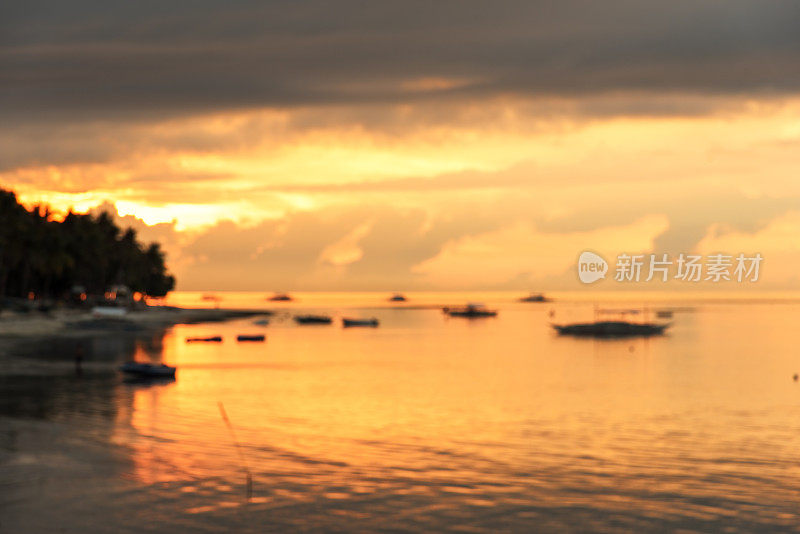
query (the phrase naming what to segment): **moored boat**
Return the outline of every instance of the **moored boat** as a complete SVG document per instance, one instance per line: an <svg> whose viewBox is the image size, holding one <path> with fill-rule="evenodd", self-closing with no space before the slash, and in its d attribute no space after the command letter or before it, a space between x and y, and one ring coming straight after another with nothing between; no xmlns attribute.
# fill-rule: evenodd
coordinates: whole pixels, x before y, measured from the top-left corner
<svg viewBox="0 0 800 534"><path fill-rule="evenodd" d="M552 324L553 328L557 330L560 335L567 335L583 337L605 337L609 338L620 337L646 337L660 335L671 325L668 323L640 323L625 321L597 321L589 323L578 323L563 325Z"/></svg>
<svg viewBox="0 0 800 534"><path fill-rule="evenodd" d="M452 317L478 318L489 317L493 317L497 316L497 311L486 308L483 304L475 303L470 303L463 307L452 308L448 307L443 308L443 311L448 315Z"/></svg>
<svg viewBox="0 0 800 534"><path fill-rule="evenodd" d="M362 319L342 318L343 327L375 327L379 326L379 322L377 318Z"/></svg>
<svg viewBox="0 0 800 534"><path fill-rule="evenodd" d="M544 294L540 293L531 293L529 296L523 297L518 300L521 302L548 302L552 299L547 298Z"/></svg>
<svg viewBox="0 0 800 534"><path fill-rule="evenodd" d="M265 339L265 335L237 335L237 342L263 342Z"/></svg>
<svg viewBox="0 0 800 534"><path fill-rule="evenodd" d="M331 324L332 322L331 317L323 315L295 315L294 318L295 322L302 325L313 324Z"/></svg>
<svg viewBox="0 0 800 534"><path fill-rule="evenodd" d="M121 372L131 375L141 377L174 377L176 372L176 367L170 366L163 364L155 364L136 362L127 362L119 368Z"/></svg>
<svg viewBox="0 0 800 534"><path fill-rule="evenodd" d="M186 338L186 343L199 342L218 342L216 343L222 342L222 336L210 336L208 337L192 337Z"/></svg>

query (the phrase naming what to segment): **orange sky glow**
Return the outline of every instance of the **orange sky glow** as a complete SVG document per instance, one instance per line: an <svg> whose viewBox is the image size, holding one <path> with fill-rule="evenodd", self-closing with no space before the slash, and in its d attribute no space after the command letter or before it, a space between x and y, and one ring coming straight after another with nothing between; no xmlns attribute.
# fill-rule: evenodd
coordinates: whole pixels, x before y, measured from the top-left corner
<svg viewBox="0 0 800 534"><path fill-rule="evenodd" d="M0 133L0 182L29 206L45 201L58 212L110 210L145 239L162 241L180 290L208 290L576 289L575 259L582 250L596 250L612 258L620 252L662 253L760 252L767 260L759 289L800 289L800 183L797 179L800 137L800 99L775 67L788 54L777 39L773 52L757 47L723 57L671 58L672 49L638 51L642 36L635 32L618 37L630 55L608 52L609 67L586 60L590 49L574 51L568 46L576 36L606 44L600 30L617 28L614 16L598 13L597 28L589 30L555 8L547 14L570 29L562 34L524 25L533 18L507 19L499 35L467 15L451 23L473 29L477 52L509 38L502 62L467 54L455 64L450 45L465 37L455 31L430 44L430 65L408 50L397 52L395 70L381 43L366 44L375 34L349 28L361 51L377 46L371 69L327 56L327 47L350 47L348 39L313 37L292 47L261 27L250 28L242 11L242 41L221 26L215 40L201 42L224 56L274 67L275 88L247 70L224 72L254 94L239 93L235 82L219 87L209 82L221 64L211 62L204 73L177 60L194 51L178 40L159 51L176 72L172 89L186 98L167 101L170 96L125 63L161 58L137 36L119 38L106 53L120 56L120 77L144 83L152 102L93 78L94 71L75 71L76 83L96 95L94 100L62 90L48 57L95 61L106 33L74 43L72 34L52 37L71 43L60 48L34 47L34 38L20 32L8 55L28 59L54 86L52 95L22 74L11 93L30 114L16 115ZM679 17L682 8L663 6L663 13L636 12L669 42L685 29L702 51L719 45L691 25L676 29L657 17ZM720 21L708 12L708 24L727 24L751 35L784 31L778 16L749 21L744 10ZM296 71L275 60L273 49L309 65ZM538 56L538 39L554 42L550 55ZM365 23L382 27L392 18L377 14ZM525 77L526 65L542 75ZM183 88L198 75L197 86ZM296 89L283 91L280 80Z"/></svg>

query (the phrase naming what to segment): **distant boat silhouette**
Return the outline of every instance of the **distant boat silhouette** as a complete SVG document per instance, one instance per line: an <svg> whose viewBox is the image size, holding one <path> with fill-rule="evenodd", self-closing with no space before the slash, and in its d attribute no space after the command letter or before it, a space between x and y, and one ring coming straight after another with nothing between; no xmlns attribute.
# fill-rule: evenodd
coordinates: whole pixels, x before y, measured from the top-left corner
<svg viewBox="0 0 800 534"><path fill-rule="evenodd" d="M399 293L394 293L388 300L392 302L403 302L407 301L407 298L403 295Z"/></svg>
<svg viewBox="0 0 800 534"><path fill-rule="evenodd" d="M187 343L196 342L222 342L222 336L211 336L209 337L190 337L185 340Z"/></svg>
<svg viewBox="0 0 800 534"><path fill-rule="evenodd" d="M312 324L331 324L332 322L331 317L323 315L295 315L294 320L299 324L305 325Z"/></svg>
<svg viewBox="0 0 800 534"><path fill-rule="evenodd" d="M343 327L375 327L379 326L379 322L377 318L362 319L342 318Z"/></svg>
<svg viewBox="0 0 800 534"><path fill-rule="evenodd" d="M162 385L175 382L176 379L174 375L162 376L155 376L132 374L126 374L122 382L130 386L141 386L148 387L158 385Z"/></svg>
<svg viewBox="0 0 800 534"><path fill-rule="evenodd" d="M540 293L531 293L529 296L523 297L518 300L521 302L548 302L552 299L547 298L544 294Z"/></svg>
<svg viewBox="0 0 800 534"><path fill-rule="evenodd" d="M483 304L477 303L470 303L465 306L454 308L446 307L442 310L447 314L452 317L478 318L491 317L496 317L498 312L495 310L487 309Z"/></svg>
<svg viewBox="0 0 800 534"><path fill-rule="evenodd" d="M120 371L126 374L143 377L175 377L176 368L162 364L156 364L133 362L128 362L120 367Z"/></svg>
<svg viewBox="0 0 800 534"><path fill-rule="evenodd" d="M567 335L585 337L618 338L625 337L646 337L664 334L665 329L669 327L669 323L660 324L652 323L639 323L624 321L596 321L589 323L578 323L563 325L559 325L553 324L552 327L557 330L560 335Z"/></svg>
<svg viewBox="0 0 800 534"><path fill-rule="evenodd" d="M293 299L289 294L283 293L275 293L275 294L267 298L267 300L272 301L293 301Z"/></svg>
<svg viewBox="0 0 800 534"><path fill-rule="evenodd" d="M237 342L263 342L265 339L265 335L237 335Z"/></svg>

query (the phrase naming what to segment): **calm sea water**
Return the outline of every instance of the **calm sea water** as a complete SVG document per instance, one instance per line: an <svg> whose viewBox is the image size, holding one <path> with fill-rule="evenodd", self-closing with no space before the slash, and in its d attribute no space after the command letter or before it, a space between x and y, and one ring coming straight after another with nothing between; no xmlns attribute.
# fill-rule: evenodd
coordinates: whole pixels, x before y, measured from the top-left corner
<svg viewBox="0 0 800 534"><path fill-rule="evenodd" d="M72 341L52 341L27 349L36 361L52 362L59 371L39 376L0 377L0 532L210 532L423 530L428 531L788 531L800 529L800 384L791 377L800 367L796 333L800 322L800 302L793 300L728 301L703 297L600 297L599 307L647 306L648 314L665 307L676 308L668 336L648 339L595 341L554 336L548 323L593 318L596 296L568 297L549 304L514 303L515 293L476 295L412 294L407 307L387 305L384 294L300 294L298 303L267 304L261 294L223 294L222 306L276 307L268 327L256 325L253 318L214 324L180 325L152 336L99 338L90 344L82 377L63 370L73 355ZM129 357L178 365L176 382L133 384L123 382L114 367ZM300 310L381 319L380 329L295 325L289 315ZM449 318L426 305L459 303L480 299L500 309L498 318L478 320ZM186 344L187 336L223 335L222 344ZM176 294L173 303L202 306L199 293ZM266 343L236 343L236 334L266 333ZM225 425L221 405L233 426Z"/></svg>

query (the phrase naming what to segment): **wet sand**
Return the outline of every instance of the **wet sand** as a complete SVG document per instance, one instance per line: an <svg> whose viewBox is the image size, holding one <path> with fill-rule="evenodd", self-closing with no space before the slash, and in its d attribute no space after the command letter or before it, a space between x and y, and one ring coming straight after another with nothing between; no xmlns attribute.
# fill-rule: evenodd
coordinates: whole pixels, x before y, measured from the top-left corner
<svg viewBox="0 0 800 534"><path fill-rule="evenodd" d="M78 350L86 351L87 346L101 344L105 340L133 341L138 338L147 337L178 324L212 323L271 313L263 310L156 307L131 312L122 318L100 318L87 311L63 309L46 313L36 312L24 313L0 312L0 375L28 375L74 373L75 369L74 353ZM103 372L115 363L110 361L93 361L89 354L81 364L83 372ZM46 359L31 357L41 352L43 344L63 351L62 357Z"/></svg>
<svg viewBox="0 0 800 534"><path fill-rule="evenodd" d="M18 337L52 335L71 335L80 336L88 330L100 330L107 329L115 323L120 326L163 327L178 324L190 324L202 322L214 322L270 312L262 310L215 309L203 308L194 309L170 307L151 307L143 310L131 311L121 318L109 319L97 317L88 311L65 309L44 313L40 312L20 313L4 311L0 313L0 337ZM91 328L93 322L96 328Z"/></svg>

